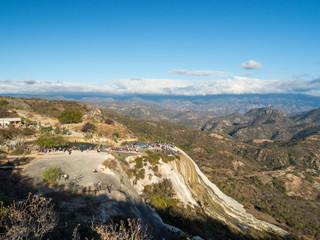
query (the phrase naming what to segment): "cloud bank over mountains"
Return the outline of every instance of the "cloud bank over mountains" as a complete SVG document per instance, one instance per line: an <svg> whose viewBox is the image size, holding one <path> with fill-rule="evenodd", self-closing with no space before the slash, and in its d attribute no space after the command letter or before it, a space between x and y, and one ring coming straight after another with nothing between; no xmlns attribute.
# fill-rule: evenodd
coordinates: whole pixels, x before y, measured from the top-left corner
<svg viewBox="0 0 320 240"><path fill-rule="evenodd" d="M145 78L138 78L114 80L110 83L103 85L99 84L60 82L53 82L29 79L23 80L0 80L0 94L47 94L70 93L103 93L112 95L123 94L149 94L172 95L184 95L188 96L203 95L228 94L256 94L279 93L295 93L312 95L316 96L320 96L320 78L316 78L311 80L304 80L300 78L299 80L265 80L257 78L252 78L245 76L232 76L225 79L203 80L194 81L186 80L161 79Z"/></svg>

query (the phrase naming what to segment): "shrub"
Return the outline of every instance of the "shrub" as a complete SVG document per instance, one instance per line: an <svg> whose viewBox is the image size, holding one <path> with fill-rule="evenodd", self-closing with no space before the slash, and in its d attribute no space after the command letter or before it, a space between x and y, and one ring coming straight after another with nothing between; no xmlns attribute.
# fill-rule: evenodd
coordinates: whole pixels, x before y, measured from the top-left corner
<svg viewBox="0 0 320 240"><path fill-rule="evenodd" d="M1 99L0 102L0 106L4 106L9 104L9 102L4 99Z"/></svg>
<svg viewBox="0 0 320 240"><path fill-rule="evenodd" d="M275 188L281 193L286 194L286 190L287 191L285 186L283 182L277 178L275 177L273 177L272 183Z"/></svg>
<svg viewBox="0 0 320 240"><path fill-rule="evenodd" d="M146 139L143 137L139 137L138 140L138 142L146 142Z"/></svg>
<svg viewBox="0 0 320 240"><path fill-rule="evenodd" d="M110 169L114 171L116 171L118 167L117 161L113 159L107 159L107 160L103 162L103 166L105 166L105 167Z"/></svg>
<svg viewBox="0 0 320 240"><path fill-rule="evenodd" d="M145 177L145 169L143 168L141 169L137 172L136 171L135 176L137 180L142 179L146 178Z"/></svg>
<svg viewBox="0 0 320 240"><path fill-rule="evenodd" d="M136 164L135 167L139 169L143 167L143 162L141 157L139 157L135 159Z"/></svg>
<svg viewBox="0 0 320 240"><path fill-rule="evenodd" d="M23 154L25 152L26 148L24 145L20 144L16 146L14 150L13 150L11 154L18 155Z"/></svg>
<svg viewBox="0 0 320 240"><path fill-rule="evenodd" d="M89 133L88 133L83 137L87 140L94 138L93 137L93 135Z"/></svg>
<svg viewBox="0 0 320 240"><path fill-rule="evenodd" d="M112 125L114 125L114 121L112 119L108 118L109 119L105 119L105 124Z"/></svg>
<svg viewBox="0 0 320 240"><path fill-rule="evenodd" d="M4 109L6 108L0 106L0 118L3 118L11 116L10 115L10 113L6 110L8 109Z"/></svg>
<svg viewBox="0 0 320 240"><path fill-rule="evenodd" d="M0 220L1 226L0 239L41 239L45 233L52 231L57 224L57 219L56 215L54 211L54 206L51 202L51 199L49 199L35 195L33 196L30 194L27 200L18 204L14 203L5 208L1 203L0 210Z"/></svg>
<svg viewBox="0 0 320 240"><path fill-rule="evenodd" d="M0 152L0 160L6 159L7 157L5 154Z"/></svg>
<svg viewBox="0 0 320 240"><path fill-rule="evenodd" d="M162 194L163 195L167 197L169 197L173 196L173 192L174 192L172 183L169 179L165 179L161 182L156 184L154 184L152 189L153 193L160 195Z"/></svg>
<svg viewBox="0 0 320 240"><path fill-rule="evenodd" d="M92 132L96 131L97 127L93 124L88 122L84 124L81 130L83 132Z"/></svg>
<svg viewBox="0 0 320 240"><path fill-rule="evenodd" d="M57 167L52 167L42 173L43 180L46 182L56 182L63 174L63 170L62 172L61 168Z"/></svg>
<svg viewBox="0 0 320 240"><path fill-rule="evenodd" d="M118 132L114 132L112 135L117 138L119 138L120 134Z"/></svg>
<svg viewBox="0 0 320 240"><path fill-rule="evenodd" d="M41 147L53 147L62 146L66 144L66 142L62 136L58 135L49 134L45 134L40 136L39 137L37 140L37 144Z"/></svg>
<svg viewBox="0 0 320 240"><path fill-rule="evenodd" d="M102 240L115 240L120 239L127 240L131 239L142 240L146 240L153 239L153 238L150 231L149 232L148 226L143 227L141 223L141 219L136 220L134 219L127 219L128 223L126 225L123 220L122 222L121 220L120 224L110 223L106 225L100 225L93 227L93 230L97 231L97 232L100 236Z"/></svg>
<svg viewBox="0 0 320 240"><path fill-rule="evenodd" d="M42 126L40 128L40 132L41 134L46 133L50 133L53 129L53 127L51 126L46 127Z"/></svg>
<svg viewBox="0 0 320 240"><path fill-rule="evenodd" d="M70 109L66 109L59 114L58 118L61 123L78 123L82 121L82 114L80 110L79 109L75 109L71 108Z"/></svg>
<svg viewBox="0 0 320 240"><path fill-rule="evenodd" d="M60 134L61 132L61 124L60 123L56 123L55 125L54 132L56 134Z"/></svg>
<svg viewBox="0 0 320 240"><path fill-rule="evenodd" d="M78 192L81 187L79 183L80 183L83 177L84 177L83 174L79 174L76 176L68 182L68 188L72 194L74 194Z"/></svg>

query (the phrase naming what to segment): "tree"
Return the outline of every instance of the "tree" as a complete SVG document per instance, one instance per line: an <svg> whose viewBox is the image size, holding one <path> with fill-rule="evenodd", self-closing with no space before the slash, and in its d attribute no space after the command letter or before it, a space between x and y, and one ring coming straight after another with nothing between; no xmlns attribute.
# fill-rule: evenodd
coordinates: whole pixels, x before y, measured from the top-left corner
<svg viewBox="0 0 320 240"><path fill-rule="evenodd" d="M80 110L79 109L69 108L71 109L66 109L62 111L58 117L59 121L62 123L77 123L82 122L82 114Z"/></svg>
<svg viewBox="0 0 320 240"><path fill-rule="evenodd" d="M44 134L38 137L37 144L41 147L54 147L63 146L67 143L66 142L62 136L53 134Z"/></svg>

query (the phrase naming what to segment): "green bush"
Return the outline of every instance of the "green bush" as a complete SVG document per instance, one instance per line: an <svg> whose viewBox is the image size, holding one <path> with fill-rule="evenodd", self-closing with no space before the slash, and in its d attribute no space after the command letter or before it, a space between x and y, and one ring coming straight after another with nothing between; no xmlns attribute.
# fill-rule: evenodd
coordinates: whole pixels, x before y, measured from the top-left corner
<svg viewBox="0 0 320 240"><path fill-rule="evenodd" d="M4 106L9 104L9 102L4 99L1 99L0 102L0 106Z"/></svg>
<svg viewBox="0 0 320 240"><path fill-rule="evenodd" d="M55 147L62 146L66 144L66 142L63 137L59 135L49 134L45 134L40 136L39 137L37 140L37 144L41 147Z"/></svg>
<svg viewBox="0 0 320 240"><path fill-rule="evenodd" d="M40 128L40 132L41 134L46 133L48 133L52 131L53 129L53 127L51 126L46 127L42 126Z"/></svg>
<svg viewBox="0 0 320 240"><path fill-rule="evenodd" d="M80 110L79 109L69 108L71 109L66 109L59 114L58 118L61 123L77 123L82 122L82 114Z"/></svg>
<svg viewBox="0 0 320 240"><path fill-rule="evenodd" d="M138 142L146 142L146 139L143 137L139 137L138 140Z"/></svg>
<svg viewBox="0 0 320 240"><path fill-rule="evenodd" d="M139 169L143 167L143 162L141 157L139 157L135 159L136 164L135 167Z"/></svg>
<svg viewBox="0 0 320 240"><path fill-rule="evenodd" d="M69 130L67 129L63 130L61 132L62 135L68 135L69 134Z"/></svg>
<svg viewBox="0 0 320 240"><path fill-rule="evenodd" d="M57 167L52 167L42 173L43 180L46 182L56 182L63 174L63 170L62 172L61 168Z"/></svg>
<svg viewBox="0 0 320 240"><path fill-rule="evenodd" d="M141 169L135 173L135 176L137 180L142 179L146 178L145 177L145 169L143 169L145 168Z"/></svg>
<svg viewBox="0 0 320 240"><path fill-rule="evenodd" d="M113 135L114 137L119 138L120 134L118 132L114 132Z"/></svg>
<svg viewBox="0 0 320 240"><path fill-rule="evenodd" d="M281 193L284 194L286 194L286 190L287 191L285 186L283 182L284 181L282 181L275 177L274 176L272 182L273 186Z"/></svg>

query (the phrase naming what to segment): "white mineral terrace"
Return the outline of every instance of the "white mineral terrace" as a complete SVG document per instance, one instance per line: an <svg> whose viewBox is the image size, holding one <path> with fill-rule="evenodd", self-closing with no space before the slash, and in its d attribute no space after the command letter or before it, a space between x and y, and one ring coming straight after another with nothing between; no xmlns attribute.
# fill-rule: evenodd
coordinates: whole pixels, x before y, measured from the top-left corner
<svg viewBox="0 0 320 240"><path fill-rule="evenodd" d="M203 184L210 191L215 202L222 206L225 211L225 214L232 218L236 219L251 227L255 228L259 230L272 232L281 235L285 237L289 235L288 232L274 225L257 219L252 215L246 212L243 205L238 202L232 198L226 195L214 184L203 174L197 165L185 152L180 149L176 147L177 152L178 151L188 158L192 163L197 174L198 180L203 183ZM190 198L187 200L191 202L197 202L195 201L190 201ZM187 175L183 177L187 180Z"/></svg>

